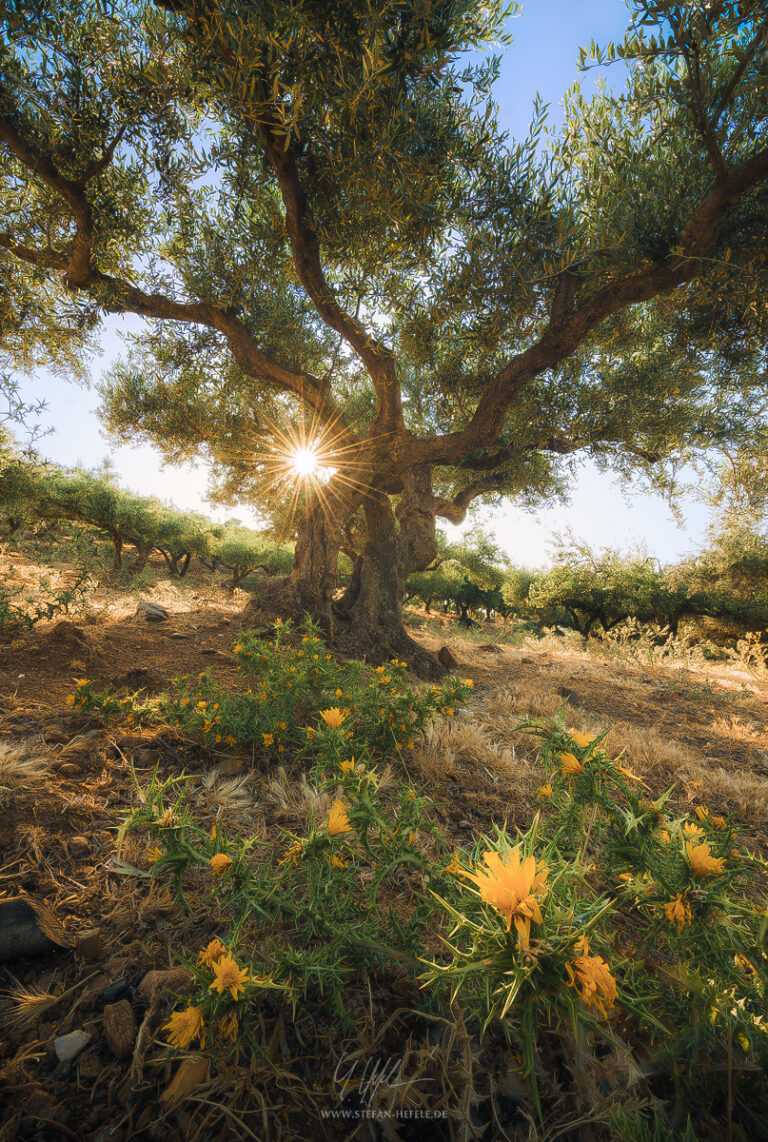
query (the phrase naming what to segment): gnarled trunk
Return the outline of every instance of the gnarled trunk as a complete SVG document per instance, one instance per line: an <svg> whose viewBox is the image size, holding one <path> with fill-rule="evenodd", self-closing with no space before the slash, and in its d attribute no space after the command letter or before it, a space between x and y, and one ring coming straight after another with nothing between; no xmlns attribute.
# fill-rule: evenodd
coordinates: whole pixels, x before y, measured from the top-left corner
<svg viewBox="0 0 768 1142"><path fill-rule="evenodd" d="M318 621L330 641L345 653L377 664L394 657L404 659L422 676L435 679L446 672L435 657L408 636L403 620L402 598L407 575L426 568L436 557L435 521L430 470L425 468L405 474L396 517L388 494L374 489L353 493L337 490L330 481L307 511L299 527L292 576L273 592L263 593L247 608L253 617L270 606L298 620L305 612ZM343 540L343 524L361 502L365 515L367 539L355 563L351 581L341 597L336 598L338 556Z"/></svg>

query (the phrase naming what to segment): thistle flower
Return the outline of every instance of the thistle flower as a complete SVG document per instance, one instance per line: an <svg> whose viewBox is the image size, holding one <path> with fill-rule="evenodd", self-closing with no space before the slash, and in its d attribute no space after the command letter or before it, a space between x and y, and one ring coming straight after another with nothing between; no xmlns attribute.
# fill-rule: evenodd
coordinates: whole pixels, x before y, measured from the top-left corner
<svg viewBox="0 0 768 1142"><path fill-rule="evenodd" d="M338 729L344 722L346 715L338 707L334 707L320 712L320 716L323 720L328 728L333 729Z"/></svg>
<svg viewBox="0 0 768 1142"><path fill-rule="evenodd" d="M197 962L211 968L215 962L227 953L227 949L218 938L214 938L204 949L200 951Z"/></svg>
<svg viewBox="0 0 768 1142"><path fill-rule="evenodd" d="M239 1028L239 1024L237 1016L235 1012L228 1012L222 1017L217 1026L217 1032L219 1037L231 1040L234 1044L237 1040Z"/></svg>
<svg viewBox="0 0 768 1142"><path fill-rule="evenodd" d="M560 759L561 769L564 776L577 776L583 772L583 764L572 752L566 752L561 755Z"/></svg>
<svg viewBox="0 0 768 1142"><path fill-rule="evenodd" d="M209 861L209 865L216 876L222 875L229 870L233 862L231 858L226 853L220 853L214 855Z"/></svg>
<svg viewBox="0 0 768 1142"><path fill-rule="evenodd" d="M725 864L725 859L713 857L708 843L694 845L690 841L685 843L685 851L694 876L698 877L721 872Z"/></svg>
<svg viewBox="0 0 768 1142"><path fill-rule="evenodd" d="M158 825L165 827L175 827L176 823L176 818L172 809L168 808L158 820Z"/></svg>
<svg viewBox="0 0 768 1142"><path fill-rule="evenodd" d="M295 865L298 865L298 860L303 851L303 843L300 841L295 841L288 848L282 858L278 861L278 865L282 865L291 862Z"/></svg>
<svg viewBox="0 0 768 1142"><path fill-rule="evenodd" d="M192 1040L199 1037L201 1049L205 1047L205 1031L202 1011L199 1007L188 1005L187 1010L173 1013L168 1024L164 1025L163 1029L169 1032L168 1041L171 1046L178 1048L186 1048Z"/></svg>
<svg viewBox="0 0 768 1142"><path fill-rule="evenodd" d="M345 802L340 798L334 801L329 814L327 825L327 830L330 836L334 836L351 831L351 826L347 814Z"/></svg>
<svg viewBox="0 0 768 1142"><path fill-rule="evenodd" d="M228 954L219 959L213 966L215 979L208 989L215 990L220 994L229 991L233 999L237 1000L244 991L244 985L248 978L248 969L240 969L232 956Z"/></svg>
<svg viewBox="0 0 768 1142"><path fill-rule="evenodd" d="M342 772L349 776L353 774L355 769L355 765L354 758L345 760L340 763L340 768Z"/></svg>
<svg viewBox="0 0 768 1142"><path fill-rule="evenodd" d="M695 824L687 821L683 826L682 829L683 834L689 837L696 838L704 836L704 832L700 827Z"/></svg>
<svg viewBox="0 0 768 1142"><path fill-rule="evenodd" d="M551 797L553 792L552 788L551 783L547 783L537 789L537 798L544 799Z"/></svg>
<svg viewBox="0 0 768 1142"><path fill-rule="evenodd" d="M593 740L588 734L581 732L570 733L571 740L578 748L583 749L591 745Z"/></svg>
<svg viewBox="0 0 768 1142"><path fill-rule="evenodd" d="M664 911L668 921L677 925L678 929L682 931L686 924L690 925L692 921L692 915L689 903L682 894L678 894L664 906Z"/></svg>
<svg viewBox="0 0 768 1142"><path fill-rule="evenodd" d="M539 905L534 894L544 895L546 891L545 885L549 870L546 866L537 866L533 855L522 859L520 845L505 855L488 850L482 855L486 868L473 873L462 870L460 874L477 885L481 899L502 913L507 919L507 932L514 922L522 948L529 946L531 921L541 924L543 919Z"/></svg>
<svg viewBox="0 0 768 1142"><path fill-rule="evenodd" d="M608 965L602 957L589 955L589 942L584 936L577 941L577 948L582 953L566 963L566 967L569 977L569 986L573 987L588 1006L597 1007L606 1018L608 1009L612 1008L617 997L617 987Z"/></svg>
<svg viewBox="0 0 768 1142"><path fill-rule="evenodd" d="M147 850L146 856L148 863L153 864L161 860L164 854L162 849L158 846L153 846Z"/></svg>
<svg viewBox="0 0 768 1142"><path fill-rule="evenodd" d="M268 747L274 744L274 736L270 733L262 733L264 747Z"/></svg>

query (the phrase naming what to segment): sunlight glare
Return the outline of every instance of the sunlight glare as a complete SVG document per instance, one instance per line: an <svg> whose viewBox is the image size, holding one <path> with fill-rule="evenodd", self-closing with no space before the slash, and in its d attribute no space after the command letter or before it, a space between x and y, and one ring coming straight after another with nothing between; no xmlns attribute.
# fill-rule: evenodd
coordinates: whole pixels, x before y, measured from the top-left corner
<svg viewBox="0 0 768 1142"><path fill-rule="evenodd" d="M312 478L318 475L320 464L317 453L313 447L297 447L292 453L290 458L291 466L296 474L303 478Z"/></svg>

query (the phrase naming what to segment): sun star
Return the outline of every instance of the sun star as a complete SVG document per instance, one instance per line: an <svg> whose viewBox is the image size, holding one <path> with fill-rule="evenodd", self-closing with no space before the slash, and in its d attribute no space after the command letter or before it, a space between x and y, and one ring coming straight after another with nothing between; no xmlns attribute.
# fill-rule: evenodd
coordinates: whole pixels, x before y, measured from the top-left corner
<svg viewBox="0 0 768 1142"><path fill-rule="evenodd" d="M311 478L317 475L320 465L317 453L313 446L301 446L294 449L290 456L290 464L295 474L302 478Z"/></svg>

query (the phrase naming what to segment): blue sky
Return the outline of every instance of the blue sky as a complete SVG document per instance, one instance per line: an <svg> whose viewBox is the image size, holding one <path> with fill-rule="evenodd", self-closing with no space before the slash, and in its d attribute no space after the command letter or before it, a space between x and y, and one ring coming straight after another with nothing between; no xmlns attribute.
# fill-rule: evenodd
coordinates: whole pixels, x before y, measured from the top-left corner
<svg viewBox="0 0 768 1142"><path fill-rule="evenodd" d="M627 548L640 543L664 562L676 559L700 543L708 517L704 506L689 496L682 503L686 526L680 529L666 504L657 496L646 494L627 495L615 480L583 462L569 504L531 514L508 505L502 510L480 512L495 538L517 564L535 566L547 563L550 540L568 530L593 546ZM587 93L602 73L609 83L622 84L621 71L578 73L578 48L594 39L601 43L622 38L628 15L623 0L530 0L509 24L514 41L504 52L496 95L503 123L515 137L526 132L537 92L550 107L550 119L556 123L561 117L563 94L578 79ZM42 420L55 431L41 441L40 452L58 463L96 466L108 455L125 487L172 501L182 508L202 510L220 520L234 515L248 523L256 523L254 513L245 506L216 510L205 503L207 475L203 465L164 466L152 447L116 447L109 442L95 415L97 392L41 373L24 383L29 399L45 398L49 406ZM102 355L93 364L92 375L94 382L121 351L119 329L137 319L113 319L105 323L101 343Z"/></svg>

